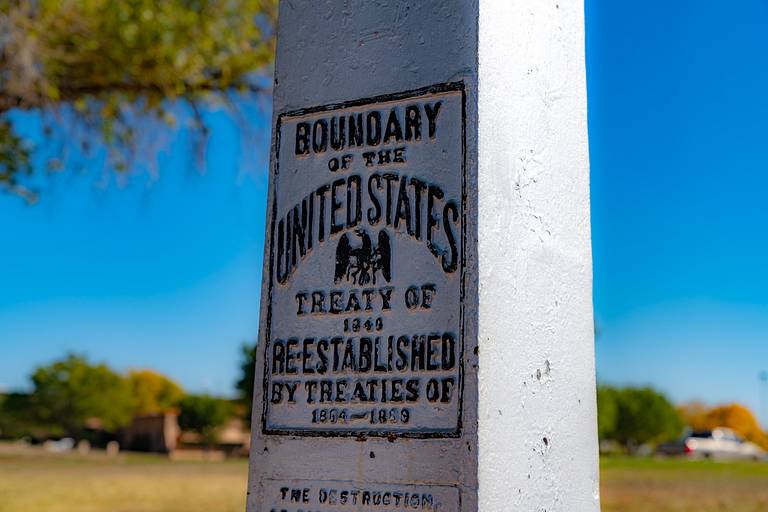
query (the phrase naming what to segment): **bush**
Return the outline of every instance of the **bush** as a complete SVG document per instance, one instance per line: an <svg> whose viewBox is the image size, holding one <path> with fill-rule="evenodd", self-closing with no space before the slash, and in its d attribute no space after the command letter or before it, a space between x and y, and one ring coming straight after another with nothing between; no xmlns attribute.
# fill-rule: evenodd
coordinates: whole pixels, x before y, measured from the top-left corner
<svg viewBox="0 0 768 512"><path fill-rule="evenodd" d="M131 388L126 378L115 372L103 363L95 365L88 362L86 358L78 355L69 355L46 366L37 367L32 376L34 411L37 420L43 424L59 426L66 434L75 435L83 428L88 420L94 418L99 420L104 430L112 432L129 423L135 411L135 403Z"/></svg>
<svg viewBox="0 0 768 512"><path fill-rule="evenodd" d="M176 383L167 377L151 370L133 370L128 373L128 378L136 404L136 414L145 414L162 412L168 409L177 407L184 395L182 388Z"/></svg>
<svg viewBox="0 0 768 512"><path fill-rule="evenodd" d="M619 389L601 385L598 389L598 432L602 440L615 440L631 451L641 445L648 443L653 444L675 439L682 433L683 423L681 417L673 406L663 394L649 387L640 388L628 387Z"/></svg>
<svg viewBox="0 0 768 512"><path fill-rule="evenodd" d="M216 431L231 417L233 413L231 404L227 400L205 395L187 395L180 401L180 409L179 424L182 429L200 434L206 444L211 444L215 442Z"/></svg>

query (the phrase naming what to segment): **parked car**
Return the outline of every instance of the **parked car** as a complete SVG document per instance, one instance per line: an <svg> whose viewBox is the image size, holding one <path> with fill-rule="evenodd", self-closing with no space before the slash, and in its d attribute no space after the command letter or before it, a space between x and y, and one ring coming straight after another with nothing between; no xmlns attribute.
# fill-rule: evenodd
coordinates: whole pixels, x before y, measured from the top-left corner
<svg viewBox="0 0 768 512"><path fill-rule="evenodd" d="M766 459L766 452L756 445L743 439L731 429L720 427L712 430L698 431L691 432L678 442L661 444L657 448L657 453L661 455L684 455L692 458L733 459L746 459L757 460Z"/></svg>

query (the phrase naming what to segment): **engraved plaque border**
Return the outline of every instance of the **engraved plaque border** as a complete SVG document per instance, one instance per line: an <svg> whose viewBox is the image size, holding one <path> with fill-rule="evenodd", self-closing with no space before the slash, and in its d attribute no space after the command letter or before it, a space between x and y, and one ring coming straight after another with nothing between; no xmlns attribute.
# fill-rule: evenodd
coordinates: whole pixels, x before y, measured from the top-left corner
<svg viewBox="0 0 768 512"><path fill-rule="evenodd" d="M332 479L282 478L267 477L261 479L259 486L261 493L261 497L266 503L265 496L265 492L269 483L275 483L280 484L288 482L306 485L339 484L348 484L360 488L379 486L390 487L402 487L432 489L437 488L443 491L455 491L456 495L456 503L458 511L462 510L462 490L460 485L452 483L414 482L372 482L356 480L338 479Z"/></svg>
<svg viewBox="0 0 768 512"><path fill-rule="evenodd" d="M261 430L264 435L275 435L309 437L354 437L358 438L375 437L427 439L432 438L460 438L462 433L464 378L466 266L467 224L466 122L466 94L464 81L454 81L388 94L284 112L278 115L275 127L273 147L274 152L270 235L266 323L262 340L263 347L257 347L263 351L264 362ZM461 217L462 221L461 240L459 312L460 338L458 414L455 430L447 431L394 430L383 428L368 430L339 430L275 429L267 427L267 419L269 411L268 388L269 383L267 359L271 336L272 305L274 273L274 247L275 223L277 216L277 179L279 175L281 129L283 118L312 114L406 99L446 92L461 92L461 135L462 139L461 156Z"/></svg>

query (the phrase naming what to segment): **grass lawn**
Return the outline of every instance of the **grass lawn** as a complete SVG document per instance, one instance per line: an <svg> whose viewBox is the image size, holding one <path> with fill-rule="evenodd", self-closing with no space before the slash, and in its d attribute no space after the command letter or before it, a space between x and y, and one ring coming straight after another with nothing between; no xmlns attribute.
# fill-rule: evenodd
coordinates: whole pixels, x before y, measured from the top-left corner
<svg viewBox="0 0 768 512"><path fill-rule="evenodd" d="M244 512L247 475L247 460L220 462L173 462L164 457L134 454L122 454L113 459L101 454L83 456L71 454L63 455L48 454L35 450L14 451L0 447L0 512Z"/></svg>
<svg viewBox="0 0 768 512"><path fill-rule="evenodd" d="M101 453L85 456L48 454L40 450L22 449L0 444L0 512L244 512L247 464L244 460L221 462L173 462L163 457L123 453L116 458L108 458ZM749 512L768 511L768 463L723 463L703 461L610 458L601 460L603 512L711 512Z"/></svg>
<svg viewBox="0 0 768 512"><path fill-rule="evenodd" d="M667 459L604 458L601 462L601 491L603 512L658 512L662 511L687 512L768 512L768 462L726 462Z"/></svg>

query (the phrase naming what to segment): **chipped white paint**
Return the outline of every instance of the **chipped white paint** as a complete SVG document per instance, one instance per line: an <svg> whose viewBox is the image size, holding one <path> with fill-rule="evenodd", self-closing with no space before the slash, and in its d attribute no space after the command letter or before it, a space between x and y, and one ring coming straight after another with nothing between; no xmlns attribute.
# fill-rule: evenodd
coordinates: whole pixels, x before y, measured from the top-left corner
<svg viewBox="0 0 768 512"><path fill-rule="evenodd" d="M387 430L312 423L305 406L278 401L272 415L264 406L265 342L259 346L247 507L249 512L290 511L382 510L409 503L437 512L499 511L504 510L593 511L598 509L591 305L591 283L582 2L451 0L430 3L411 0L283 0L280 5L273 127L281 116L291 122L312 117L320 106L365 111L367 103L345 103L355 100L401 94L397 109L408 105L407 91L449 95L455 102L455 83L464 88L463 115L446 103L446 141L413 147L414 167L402 167L438 180L454 193L458 174L442 175L429 162L456 162L458 125L465 119L465 228L466 232L463 327L456 322L456 278L437 274L428 249L409 245L410 257L392 260L404 283L419 284L431 272L440 289L451 290L434 303L437 310L421 322L411 311L387 311L386 325L398 323L463 332L463 409L455 402L434 405L432 420L419 418L420 425L391 424ZM270 318L286 333L338 329L340 320L316 316L308 323L298 317L296 293L333 285L334 249L314 247L284 289L273 296L275 308L269 309L271 222L285 213L286 205L298 205L328 170L310 163L312 157L283 160L290 175L275 179L277 161L273 148L260 339ZM272 379L293 378L284 367L274 368L268 359ZM447 422L461 411L458 431ZM420 408L419 415L429 414L429 406Z"/></svg>
<svg viewBox="0 0 768 512"><path fill-rule="evenodd" d="M479 499L479 510L574 511L599 511L592 310L588 162L584 42L583 2L570 0L518 0L509 2L481 0L479 11L479 226Z"/></svg>

